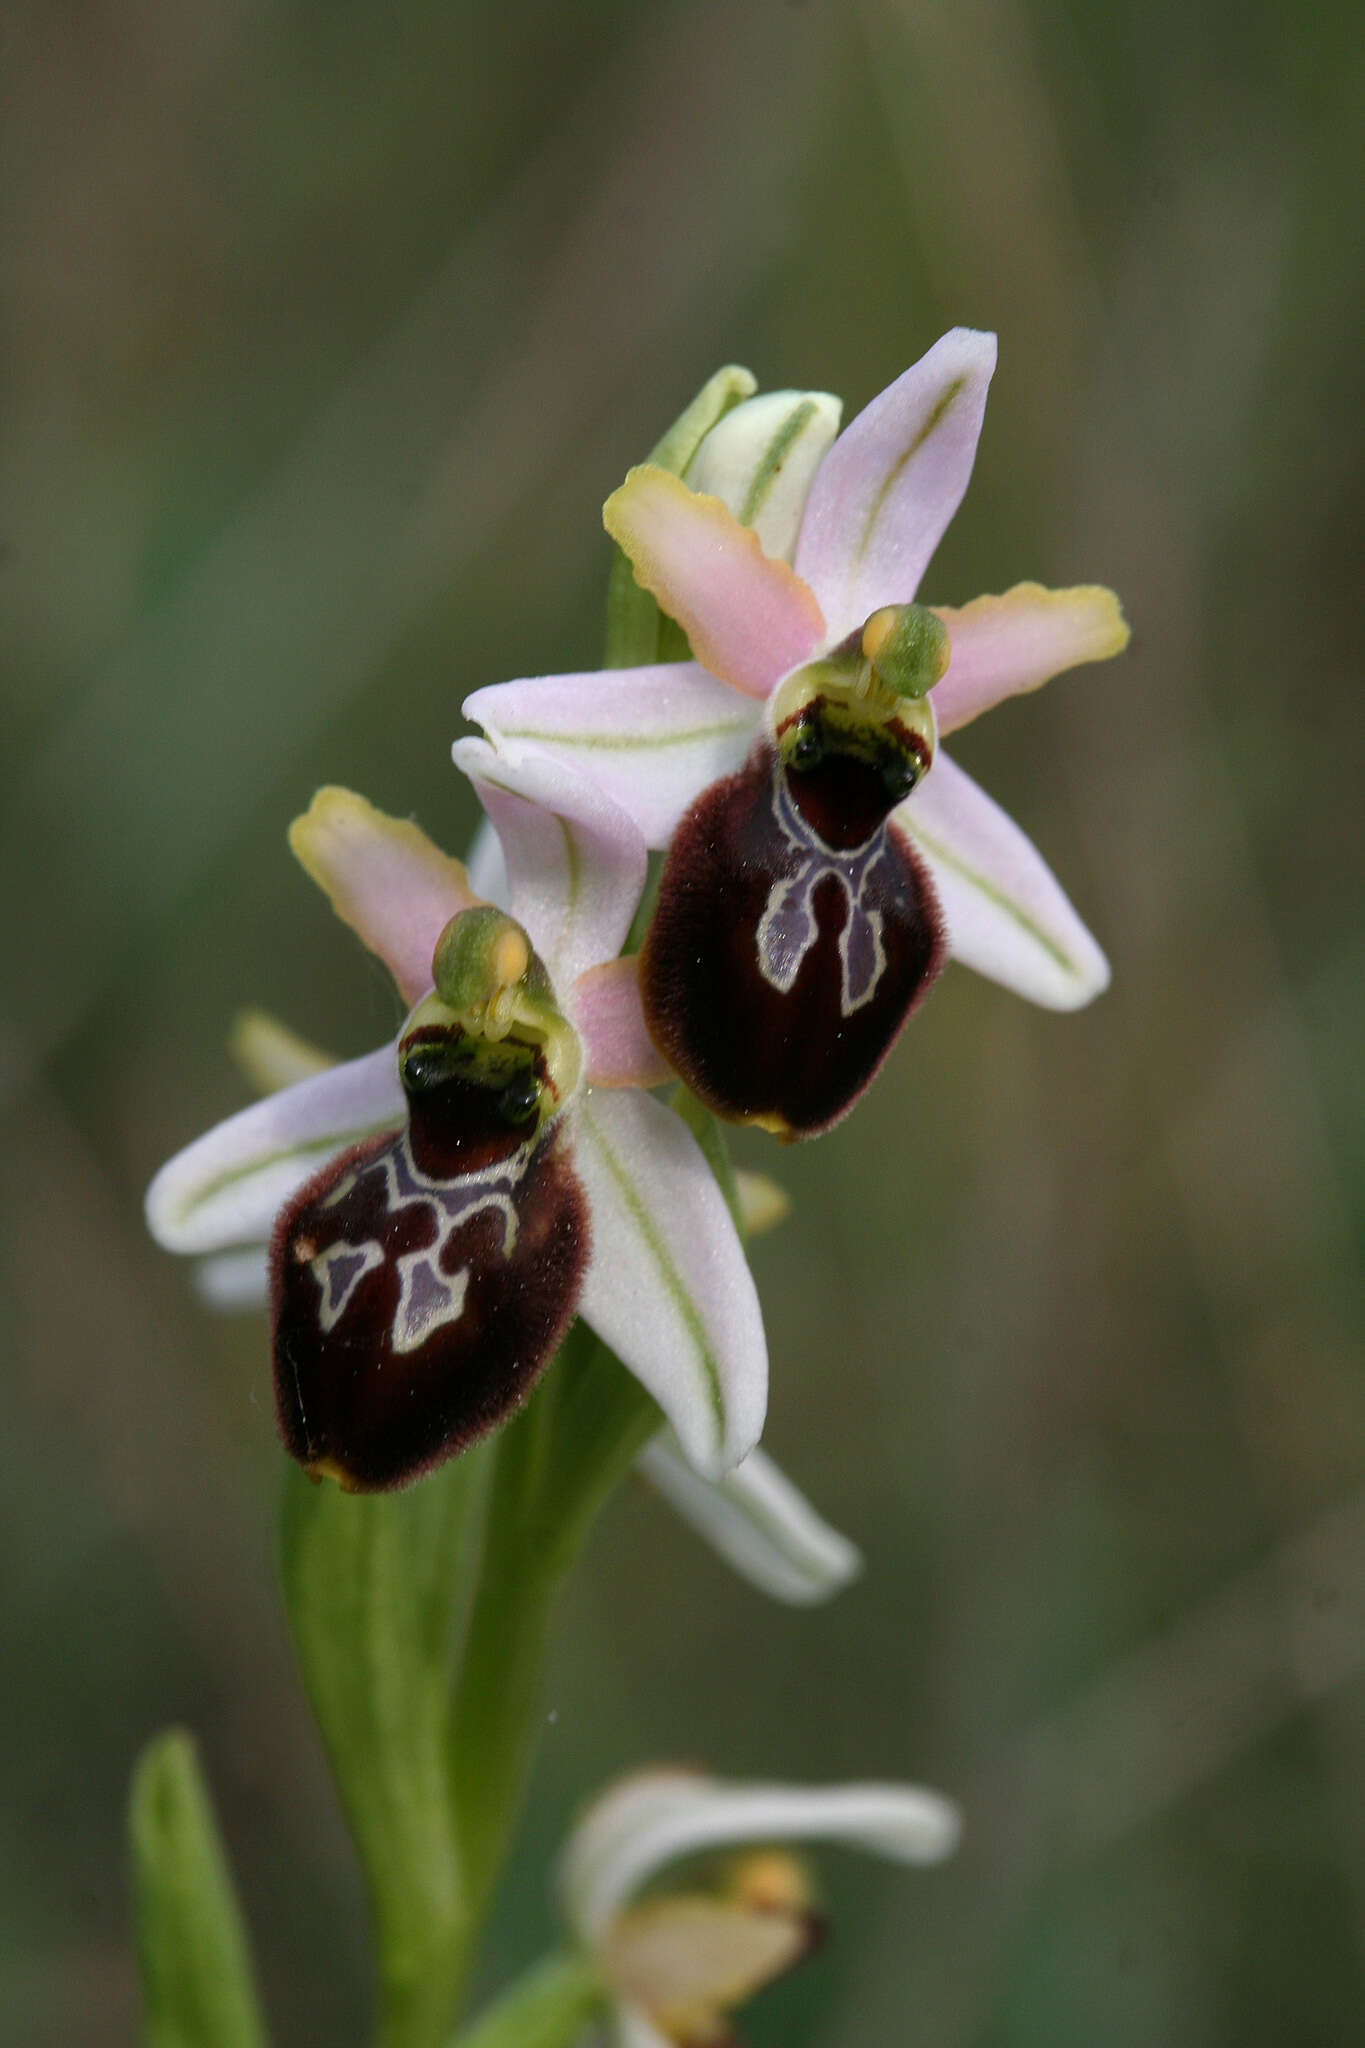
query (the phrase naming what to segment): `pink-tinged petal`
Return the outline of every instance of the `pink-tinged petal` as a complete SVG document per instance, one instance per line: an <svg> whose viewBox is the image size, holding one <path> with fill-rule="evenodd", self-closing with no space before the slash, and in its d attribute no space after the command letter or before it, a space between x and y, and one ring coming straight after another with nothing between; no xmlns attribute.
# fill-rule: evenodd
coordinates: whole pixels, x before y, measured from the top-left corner
<svg viewBox="0 0 1365 2048"><path fill-rule="evenodd" d="M763 697L784 674L810 657L824 642L825 624L815 596L786 563L765 555L755 533L740 523L719 499L700 495L663 470L647 464L632 470L603 507L604 526L631 561L637 581L684 630L698 661L715 676L752 696Z"/></svg>
<svg viewBox="0 0 1365 2048"><path fill-rule="evenodd" d="M580 1939L591 1947L623 1906L673 1860L728 1846L829 1840L909 1864L934 1864L952 1853L960 1837L960 1819L954 1804L937 1794L911 1785L872 1783L809 1787L759 1782L734 1783L682 1771L655 1771L621 1780L598 1798L577 1823L560 1864L559 1883L567 1920Z"/></svg>
<svg viewBox="0 0 1365 2048"><path fill-rule="evenodd" d="M949 669L931 695L941 734L958 729L1010 696L1036 690L1056 675L1075 666L1109 659L1125 649L1131 636L1115 593L1098 585L1055 590L1027 581L998 596L985 595L960 608L932 607L949 631L951 646Z"/></svg>
<svg viewBox="0 0 1365 2048"><path fill-rule="evenodd" d="M729 1211L697 1142L678 1116L647 1093L590 1091L576 1108L574 1163L592 1207L593 1251L579 1312L657 1400L693 1466L713 1477L737 1464L761 1434L767 1399L767 1352L756 1289Z"/></svg>
<svg viewBox="0 0 1365 2048"><path fill-rule="evenodd" d="M941 338L922 359L871 402L838 439L817 474L807 504L795 555L796 570L816 591L834 643L858 627L879 607L913 600L924 571L963 496L969 479L996 357L995 336L957 328Z"/></svg>
<svg viewBox="0 0 1365 2048"><path fill-rule="evenodd" d="M406 1112L393 1044L266 1097L217 1126L165 1164L148 1189L144 1208L151 1235L169 1251L200 1254L266 1242L279 1210L328 1158L365 1136L400 1125Z"/></svg>
<svg viewBox="0 0 1365 2048"><path fill-rule="evenodd" d="M431 958L437 938L453 916L477 902L462 863L440 851L412 821L391 818L349 790L331 787L318 790L308 811L290 826L289 843L296 857L329 898L334 910L389 968L406 1003L413 1004L431 985Z"/></svg>
<svg viewBox="0 0 1365 2048"><path fill-rule="evenodd" d="M854 1543L832 1528L759 1447L717 1482L704 1480L691 1468L667 1432L662 1432L641 1453L636 1466L683 1518L738 1573L767 1595L786 1604L806 1606L826 1601L852 1581L862 1569L862 1559Z"/></svg>
<svg viewBox="0 0 1365 2048"><path fill-rule="evenodd" d="M965 772L940 750L928 777L893 817L929 864L947 926L950 955L1041 1006L1062 1010L1080 1008L1104 990L1111 976L1103 954L1032 842Z"/></svg>
<svg viewBox="0 0 1365 2048"><path fill-rule="evenodd" d="M566 1010L582 1041L585 1055L584 1079L589 1086L612 1088L655 1088L677 1077L654 1045L645 1024L638 983L638 957L633 955L601 963L579 975L569 994Z"/></svg>
<svg viewBox="0 0 1365 2048"><path fill-rule="evenodd" d="M759 715L754 700L721 683L695 663L668 664L521 680L483 688L466 699L462 711L500 745L512 742L542 749L585 772L635 819L650 846L663 847L700 789L739 769L751 746Z"/></svg>
<svg viewBox="0 0 1365 2048"><path fill-rule="evenodd" d="M617 956L628 932L644 886L648 854L639 828L625 811L579 770L539 749L472 738L457 741L452 752L457 766L470 778L501 842L508 875L508 907L530 936L561 996L585 968Z"/></svg>

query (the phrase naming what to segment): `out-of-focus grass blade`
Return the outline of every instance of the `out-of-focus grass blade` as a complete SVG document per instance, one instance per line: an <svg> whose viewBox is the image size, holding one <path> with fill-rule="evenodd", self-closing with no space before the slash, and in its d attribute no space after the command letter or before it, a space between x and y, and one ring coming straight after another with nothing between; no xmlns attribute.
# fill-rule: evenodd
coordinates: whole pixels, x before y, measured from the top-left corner
<svg viewBox="0 0 1365 2048"><path fill-rule="evenodd" d="M184 1730L172 1729L155 1738L138 1761L131 1790L130 1829L137 1948L143 2000L143 2038L148 2048L264 2048L267 2036L255 1989L246 1931L193 1739Z"/></svg>

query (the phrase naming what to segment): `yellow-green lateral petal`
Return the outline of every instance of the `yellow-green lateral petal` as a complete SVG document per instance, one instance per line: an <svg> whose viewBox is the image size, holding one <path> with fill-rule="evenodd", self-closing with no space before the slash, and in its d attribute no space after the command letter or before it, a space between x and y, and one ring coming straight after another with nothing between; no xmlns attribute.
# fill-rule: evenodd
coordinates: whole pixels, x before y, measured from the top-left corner
<svg viewBox="0 0 1365 2048"><path fill-rule="evenodd" d="M734 1173L743 1231L746 1239L765 1233L781 1224L791 1212L791 1196L777 1181L764 1174L741 1168Z"/></svg>
<svg viewBox="0 0 1365 2048"><path fill-rule="evenodd" d="M228 1053L251 1087L259 1095L268 1095L328 1069L336 1063L333 1057L263 1010L250 1008L237 1014L228 1036Z"/></svg>

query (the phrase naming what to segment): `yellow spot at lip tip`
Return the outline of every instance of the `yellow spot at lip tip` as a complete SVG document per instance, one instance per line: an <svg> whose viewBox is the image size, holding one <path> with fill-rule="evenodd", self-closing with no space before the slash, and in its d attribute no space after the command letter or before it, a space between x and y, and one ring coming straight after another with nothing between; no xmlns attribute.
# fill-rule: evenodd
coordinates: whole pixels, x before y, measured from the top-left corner
<svg viewBox="0 0 1365 2048"><path fill-rule="evenodd" d="M332 1459L324 1457L312 1461L304 1467L307 1477L316 1485L320 1485L325 1478L333 1480L344 1493L353 1494L362 1490L354 1478Z"/></svg>
<svg viewBox="0 0 1365 2048"><path fill-rule="evenodd" d="M794 1136L792 1126L779 1112L756 1112L743 1117L742 1122L765 1130L784 1142L789 1142Z"/></svg>

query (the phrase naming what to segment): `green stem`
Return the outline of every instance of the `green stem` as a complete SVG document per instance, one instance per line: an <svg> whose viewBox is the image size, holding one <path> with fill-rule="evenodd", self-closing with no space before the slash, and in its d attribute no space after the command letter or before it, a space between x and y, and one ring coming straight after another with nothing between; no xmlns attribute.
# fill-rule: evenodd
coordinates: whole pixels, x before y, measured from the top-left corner
<svg viewBox="0 0 1365 2048"><path fill-rule="evenodd" d="M600 1979L589 1964L574 1956L550 1955L541 1961L489 2007L455 2042L452 2048L569 2048L589 2023L603 2015L607 2001Z"/></svg>
<svg viewBox="0 0 1365 2048"><path fill-rule="evenodd" d="M424 1948L410 1944L396 1968L394 1943L380 1930L380 2012L375 2037L376 2048L424 2048L444 2041L459 1998L464 1945L458 1925L454 1925L445 1948Z"/></svg>
<svg viewBox="0 0 1365 2048"><path fill-rule="evenodd" d="M289 1468L284 1504L281 1559L286 1604L302 1672L368 1885L375 1920L380 2004L378 2039L384 2048L436 2048L445 2039L460 1989L468 1911L457 1833L452 1820L447 1731L450 1676L463 1596L461 1571L474 1547L487 1460L482 1446L403 1495L351 1496Z"/></svg>
<svg viewBox="0 0 1365 2048"><path fill-rule="evenodd" d="M471 1932L478 1926L497 1880L530 1769L539 1727L542 1671L555 1600L596 1515L660 1420L655 1405L606 1348L579 1325L527 1409L501 1435L488 1509L481 1569L460 1663L452 1723L451 1773Z"/></svg>
<svg viewBox="0 0 1365 2048"><path fill-rule="evenodd" d="M599 1510L661 1420L656 1405L606 1348L578 1324L523 1413L491 1440L404 1495L357 1502L291 1475L284 1522L283 1575L291 1625L308 1689L369 1883L378 1935L380 1994L379 2048L437 2048L463 1986L529 1775L539 1722L542 1675L555 1600ZM608 597L607 666L686 656L686 643L617 551ZM654 449L651 460L681 476L709 428L755 388L749 372L728 366L713 377ZM513 1991L468 2038L471 2043L554 2047L565 2032L528 2033L524 2015L551 2009L554 1984L577 1965L551 1962ZM733 1208L734 1190L722 1141L699 1104L675 1103L698 1136Z"/></svg>

